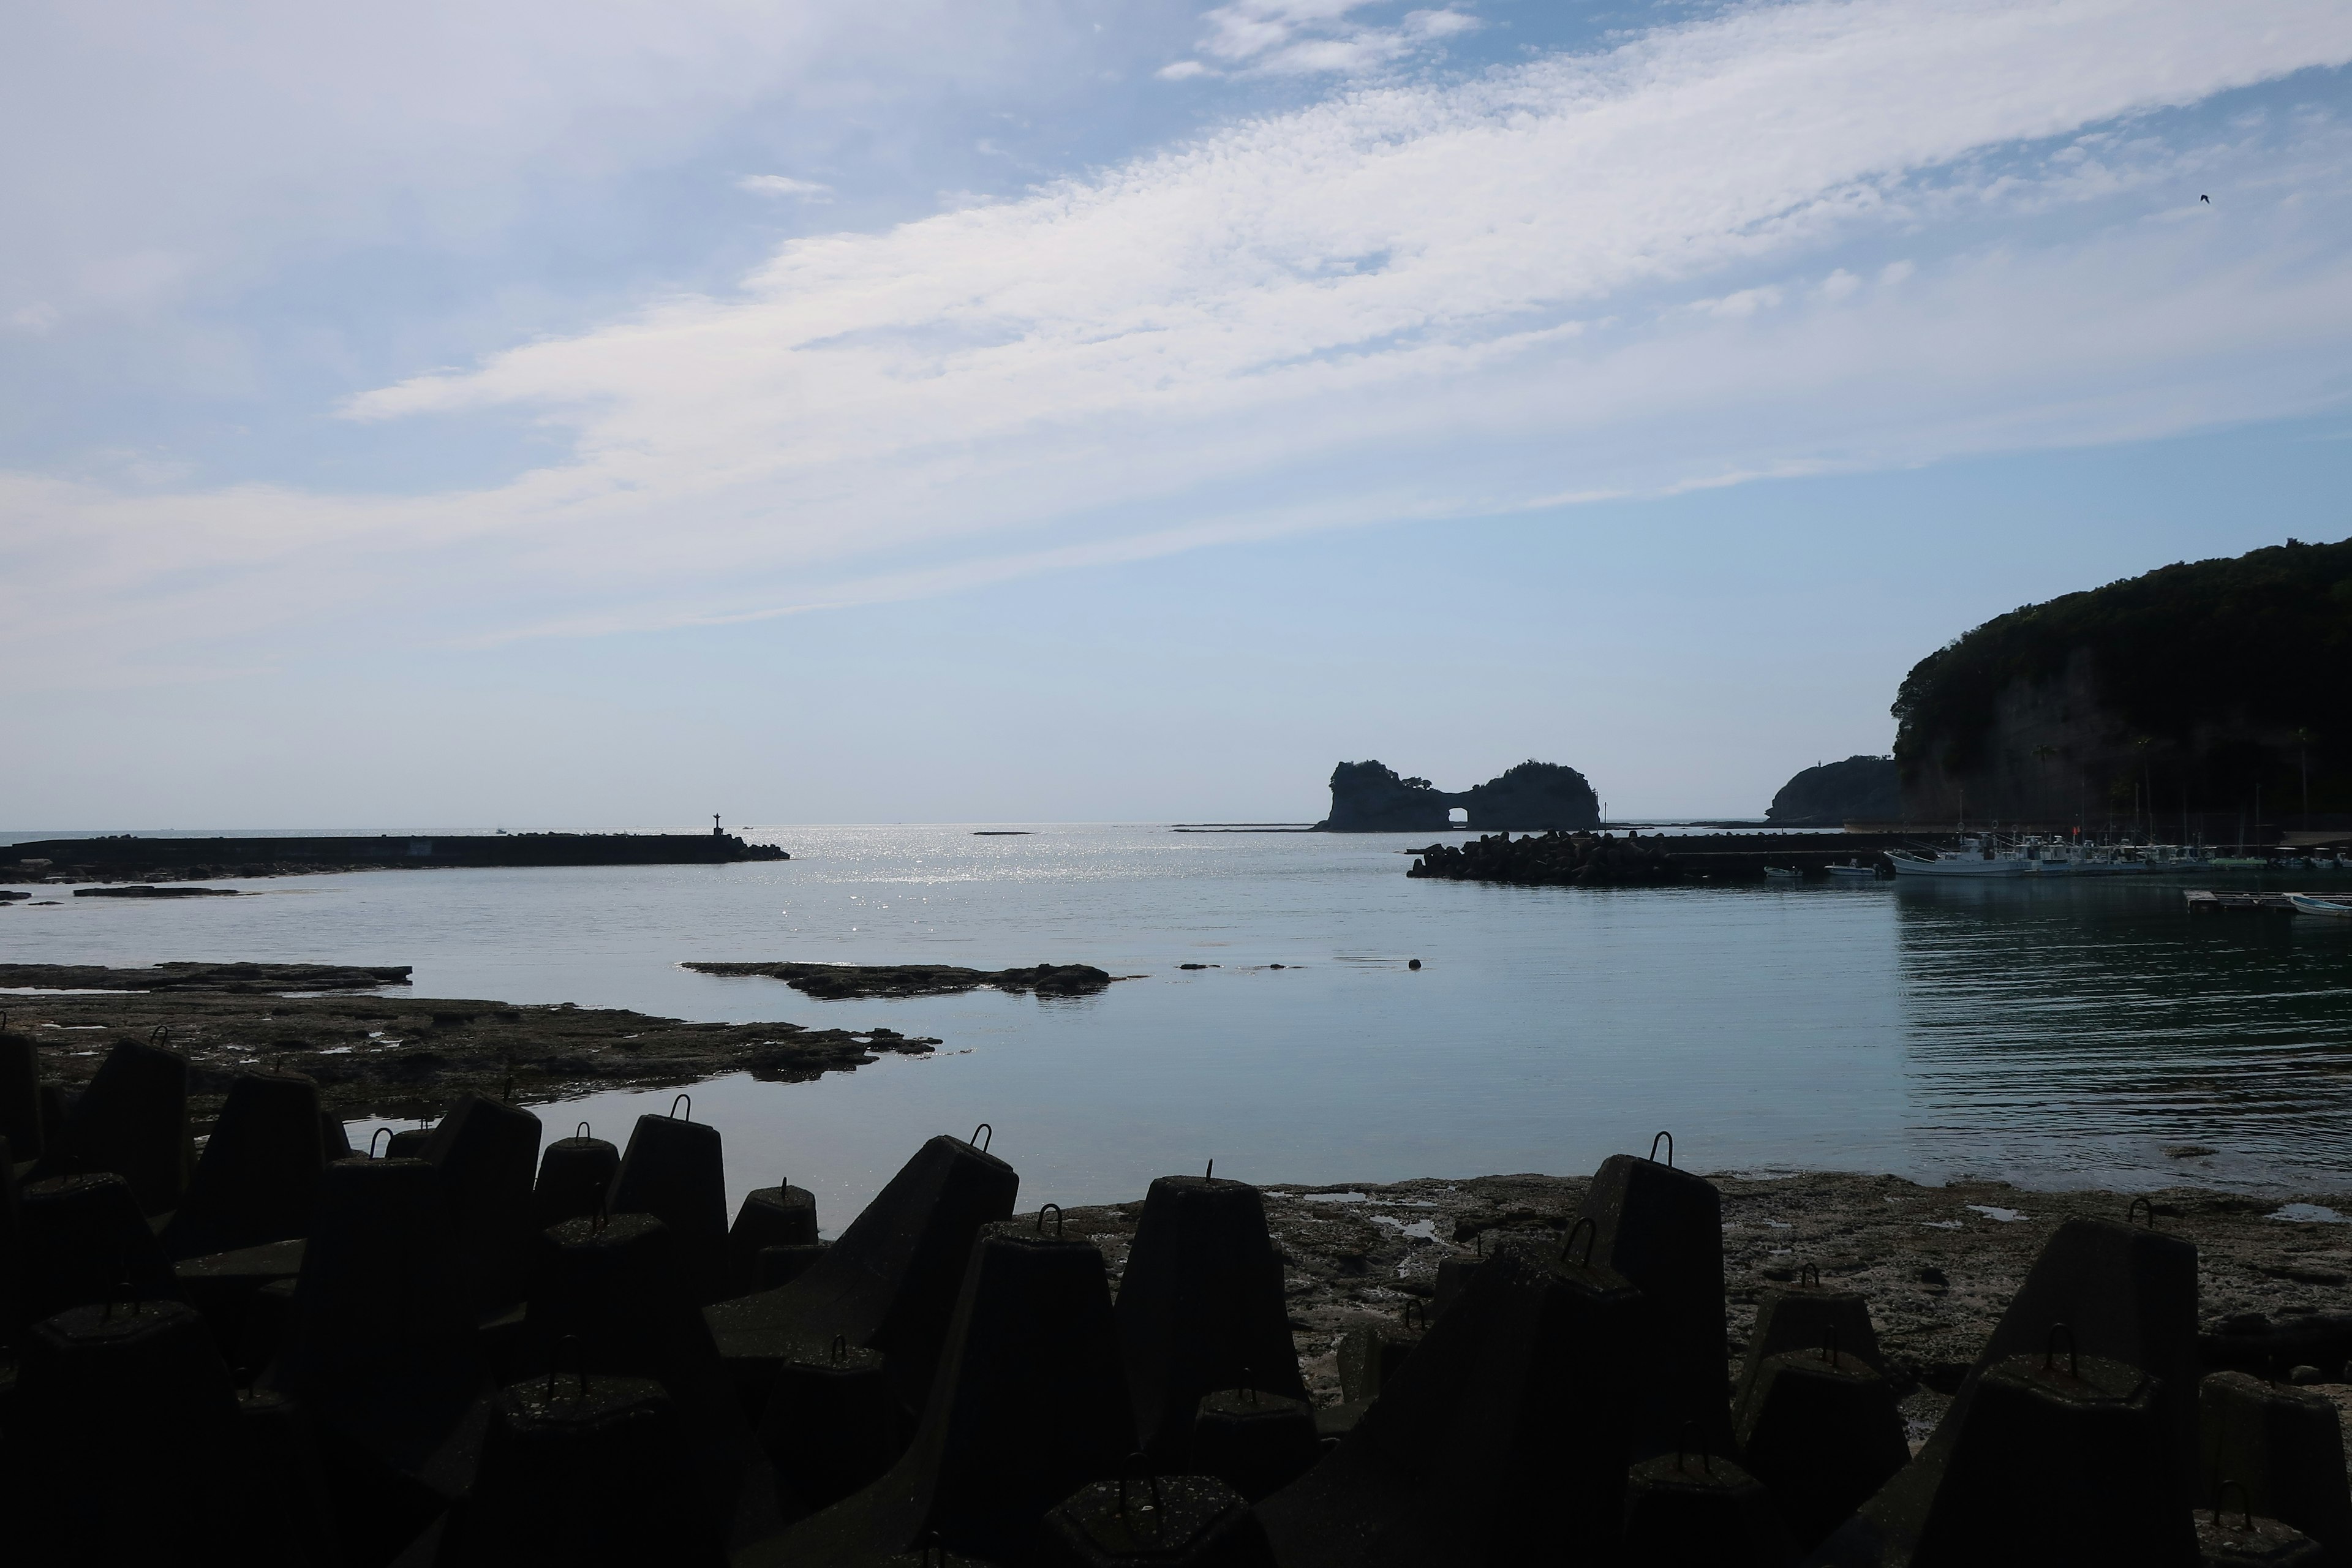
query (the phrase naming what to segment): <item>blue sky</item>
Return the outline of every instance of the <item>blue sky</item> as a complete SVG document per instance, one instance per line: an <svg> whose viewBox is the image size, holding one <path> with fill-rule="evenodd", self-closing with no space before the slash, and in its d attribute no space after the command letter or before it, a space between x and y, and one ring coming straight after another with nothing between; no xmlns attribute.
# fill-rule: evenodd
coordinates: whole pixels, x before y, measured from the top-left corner
<svg viewBox="0 0 2352 1568"><path fill-rule="evenodd" d="M904 3L28 6L0 100L12 242L0 249L0 640L14 767L0 803L7 826L673 822L1312 817L1331 762L1370 755L1460 788L1529 754L1582 767L1619 813L1755 813L1794 768L1890 742L1886 702L1914 660L1990 614L2172 561L2344 534L2352 292L2351 4L2300 0L1848 0L1836 4Z"/></svg>

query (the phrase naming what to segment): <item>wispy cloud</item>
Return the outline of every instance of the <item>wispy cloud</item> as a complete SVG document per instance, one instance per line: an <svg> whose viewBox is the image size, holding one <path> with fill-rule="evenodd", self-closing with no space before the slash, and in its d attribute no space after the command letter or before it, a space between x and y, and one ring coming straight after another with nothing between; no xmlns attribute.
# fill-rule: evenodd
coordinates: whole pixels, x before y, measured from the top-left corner
<svg viewBox="0 0 2352 1568"><path fill-rule="evenodd" d="M2352 149L2336 121L2315 112L2250 129L2154 112L2352 55L2352 15L2321 0L2277 0L2259 29L2200 0L1850 1L1758 7L1473 79L1363 87L1083 179L877 232L793 240L728 296L670 300L592 333L526 344L467 372L420 376L352 400L353 419L525 412L574 437L573 457L496 487L416 500L338 498L275 489L137 498L23 478L0 488L0 618L34 661L61 630L112 627L121 647L188 637L233 604L251 631L399 614L403 636L449 640L691 624L901 595L1283 531L1500 513L1606 494L1644 494L2022 447L2119 439L2311 409L2337 397L2352 329ZM2185 172L2232 190L2227 210L2167 223Z"/></svg>
<svg viewBox="0 0 2352 1568"><path fill-rule="evenodd" d="M1444 40L1481 27L1479 17L1451 7L1413 10L1393 25L1381 26L1360 20L1360 13L1378 8L1370 0L1234 0L1203 14L1206 32L1198 44L1202 53L1232 70L1264 75L1363 75L1428 52ZM1170 65L1158 74L1171 80L1203 74L1211 68L1198 59Z"/></svg>
<svg viewBox="0 0 2352 1568"><path fill-rule="evenodd" d="M738 188L754 195L796 197L807 201L830 201L834 187L824 184L776 174L752 174L740 177L736 183Z"/></svg>

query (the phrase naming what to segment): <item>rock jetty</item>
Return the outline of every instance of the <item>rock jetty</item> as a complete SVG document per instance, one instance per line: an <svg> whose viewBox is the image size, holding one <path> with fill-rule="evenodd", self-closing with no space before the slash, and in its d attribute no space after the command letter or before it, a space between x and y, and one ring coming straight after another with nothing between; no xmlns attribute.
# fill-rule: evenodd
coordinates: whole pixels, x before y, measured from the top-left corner
<svg viewBox="0 0 2352 1568"><path fill-rule="evenodd" d="M1107 988L1117 978L1097 967L1081 964L1046 964L992 971L942 965L867 965L793 962L756 963L688 961L681 967L714 976L773 978L799 992L822 1000L950 994L988 988L1047 996L1089 995Z"/></svg>
<svg viewBox="0 0 2352 1568"><path fill-rule="evenodd" d="M478 835L221 837L148 837L131 835L43 840L0 846L0 879L47 882L166 882L257 878L389 868L719 864L790 859L783 848L715 831L708 835L531 833Z"/></svg>
<svg viewBox="0 0 2352 1568"><path fill-rule="evenodd" d="M1406 873L1411 877L1514 883L1523 885L1648 885L1680 880L1683 870L1660 840L1605 834L1553 832L1514 839L1507 833L1484 837L1455 847L1435 842L1422 850Z"/></svg>
<svg viewBox="0 0 2352 1568"><path fill-rule="evenodd" d="M2324 1563L2352 1545L2352 1505L2336 1400L2352 1317L2238 1310L2242 1259L2290 1279L2345 1278L2310 1225L2158 1199L2073 1205L1867 1179L1828 1205L1815 1187L1706 1178L1654 1156L1613 1155L1580 1184L1527 1177L1308 1192L1171 1174L1117 1209L1022 1211L1019 1175L987 1128L933 1137L829 1244L811 1190L779 1176L727 1215L728 1159L788 1171L790 1148L733 1149L683 1100L616 1136L549 1139L532 1110L479 1095L377 1156L350 1149L302 1073L241 1072L200 1158L189 1147L185 1058L149 1042L118 1042L61 1127L44 1127L23 1037L0 1037L0 1179L8 1184L5 1328L16 1355L1 1440L13 1563L683 1564L792 1568L930 1563L977 1568L1331 1568L1537 1562L1787 1565ZM1938 1260L1883 1270L1921 1244Z"/></svg>

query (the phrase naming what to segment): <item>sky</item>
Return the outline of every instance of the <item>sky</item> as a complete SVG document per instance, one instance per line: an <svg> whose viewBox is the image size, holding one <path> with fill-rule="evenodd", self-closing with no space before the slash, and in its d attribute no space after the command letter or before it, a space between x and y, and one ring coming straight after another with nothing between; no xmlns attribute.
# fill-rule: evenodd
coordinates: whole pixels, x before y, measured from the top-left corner
<svg viewBox="0 0 2352 1568"><path fill-rule="evenodd" d="M1458 790L1530 755L1584 770L1616 816L1756 815L1796 769L1892 744L1888 702L1912 663L1991 615L2172 562L2351 533L2352 0L1459 0L1438 7L1332 0L738 0L21 4L0 66L0 827L603 826L732 822L1312 820L1334 762L1374 757Z"/></svg>

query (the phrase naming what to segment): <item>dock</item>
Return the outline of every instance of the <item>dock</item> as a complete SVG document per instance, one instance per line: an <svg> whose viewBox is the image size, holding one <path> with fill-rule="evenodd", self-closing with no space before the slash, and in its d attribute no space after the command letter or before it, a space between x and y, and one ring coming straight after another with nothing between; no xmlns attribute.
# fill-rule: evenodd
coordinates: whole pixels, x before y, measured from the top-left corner
<svg viewBox="0 0 2352 1568"><path fill-rule="evenodd" d="M2191 889L2185 892L2187 910L2191 913L2263 912L2293 915L2298 912L2284 892L2220 891L2210 889ZM2334 900L2352 901L2352 892L2330 891L2314 891L2305 895Z"/></svg>

